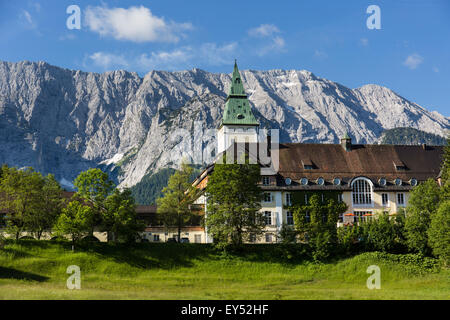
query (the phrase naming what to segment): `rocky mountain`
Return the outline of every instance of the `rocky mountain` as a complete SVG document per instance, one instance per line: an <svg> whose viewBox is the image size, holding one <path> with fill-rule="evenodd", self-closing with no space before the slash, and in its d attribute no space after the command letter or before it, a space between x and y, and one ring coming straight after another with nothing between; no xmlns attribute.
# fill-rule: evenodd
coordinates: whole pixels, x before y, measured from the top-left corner
<svg viewBox="0 0 450 320"><path fill-rule="evenodd" d="M136 73L124 71L107 72L100 74L64 69L41 62L23 62L14 63L0 62L0 162L19 167L30 166L44 173L53 173L66 186L80 171L97 166L109 171L121 186L133 186L145 176L156 172L161 168L176 167L183 158L193 158L198 165L209 161L213 154L214 136L211 130L217 127L220 121L230 79L228 74L211 73L198 69L177 72L151 71L142 78ZM375 143L386 129L398 127L411 127L442 136L450 127L450 118L431 112L388 89L377 85L367 85L353 90L332 81L317 77L309 71L285 70L254 71L247 70L241 73L253 112L264 128L279 128L281 142L335 142L347 131L358 143Z"/></svg>

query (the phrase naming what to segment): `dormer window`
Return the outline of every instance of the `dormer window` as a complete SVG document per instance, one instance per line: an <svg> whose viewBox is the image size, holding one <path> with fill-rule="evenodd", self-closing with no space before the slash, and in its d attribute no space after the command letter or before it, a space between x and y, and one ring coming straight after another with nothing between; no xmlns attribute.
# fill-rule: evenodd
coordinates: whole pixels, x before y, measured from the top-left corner
<svg viewBox="0 0 450 320"><path fill-rule="evenodd" d="M394 163L393 161L396 170L399 171L403 171L407 170L407 168L405 164L400 160L394 160Z"/></svg>
<svg viewBox="0 0 450 320"><path fill-rule="evenodd" d="M270 177L264 176L262 179L262 181L263 185L270 185Z"/></svg>
<svg viewBox="0 0 450 320"><path fill-rule="evenodd" d="M303 168L306 170L311 170L316 168L313 162L309 159L303 159L301 160Z"/></svg>

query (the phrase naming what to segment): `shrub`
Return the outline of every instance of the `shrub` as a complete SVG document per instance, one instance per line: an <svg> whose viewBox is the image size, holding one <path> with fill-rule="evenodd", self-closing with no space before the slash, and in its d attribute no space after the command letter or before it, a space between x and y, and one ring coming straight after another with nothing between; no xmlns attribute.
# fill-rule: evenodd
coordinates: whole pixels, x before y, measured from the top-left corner
<svg viewBox="0 0 450 320"><path fill-rule="evenodd" d="M432 249L434 255L442 259L446 265L450 265L450 201L444 201L440 206L436 214L432 215L431 224L428 233L429 244Z"/></svg>

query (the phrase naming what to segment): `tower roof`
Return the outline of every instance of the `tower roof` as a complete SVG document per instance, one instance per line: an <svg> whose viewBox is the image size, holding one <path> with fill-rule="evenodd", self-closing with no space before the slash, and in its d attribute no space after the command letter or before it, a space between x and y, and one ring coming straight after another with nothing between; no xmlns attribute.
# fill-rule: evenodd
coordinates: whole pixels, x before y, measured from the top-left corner
<svg viewBox="0 0 450 320"><path fill-rule="evenodd" d="M222 121L221 125L225 124L232 125L251 125L258 126L259 124L252 112L249 102L245 93L242 81L237 65L235 60L234 68L232 76L232 81L229 92L226 102Z"/></svg>

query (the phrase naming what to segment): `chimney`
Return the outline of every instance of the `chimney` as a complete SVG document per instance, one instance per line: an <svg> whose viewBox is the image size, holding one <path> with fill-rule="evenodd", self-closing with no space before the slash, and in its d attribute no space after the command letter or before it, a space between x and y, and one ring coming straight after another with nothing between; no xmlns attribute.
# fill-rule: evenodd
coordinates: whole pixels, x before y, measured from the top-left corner
<svg viewBox="0 0 450 320"><path fill-rule="evenodd" d="M352 140L348 134L347 132L344 137L340 139L341 145L347 152L352 150Z"/></svg>

